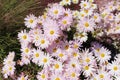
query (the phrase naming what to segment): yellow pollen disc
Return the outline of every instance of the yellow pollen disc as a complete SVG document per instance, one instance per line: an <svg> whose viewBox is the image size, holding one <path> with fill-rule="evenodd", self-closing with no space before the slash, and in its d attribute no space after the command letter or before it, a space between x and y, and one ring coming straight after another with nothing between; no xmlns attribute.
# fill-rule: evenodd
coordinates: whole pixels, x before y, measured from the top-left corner
<svg viewBox="0 0 120 80"><path fill-rule="evenodd" d="M61 54L60 52L59 57L63 57L64 56L62 52Z"/></svg>
<svg viewBox="0 0 120 80"><path fill-rule="evenodd" d="M27 47L25 50L25 53L28 53L29 51L29 49Z"/></svg>
<svg viewBox="0 0 120 80"><path fill-rule="evenodd" d="M32 18L31 20L29 20L30 23L34 23L33 22Z"/></svg>
<svg viewBox="0 0 120 80"><path fill-rule="evenodd" d="M74 44L74 48L78 48L79 46L76 44Z"/></svg>
<svg viewBox="0 0 120 80"><path fill-rule="evenodd" d="M88 10L84 10L85 13L88 13Z"/></svg>
<svg viewBox="0 0 120 80"><path fill-rule="evenodd" d="M87 59L85 60L87 63L91 61L90 60L89 58L85 58Z"/></svg>
<svg viewBox="0 0 120 80"><path fill-rule="evenodd" d="M54 54L57 50L57 48L54 48L53 50Z"/></svg>
<svg viewBox="0 0 120 80"><path fill-rule="evenodd" d="M76 65L74 64L72 64L72 67L76 67Z"/></svg>
<svg viewBox="0 0 120 80"><path fill-rule="evenodd" d="M97 19L97 16L94 16L94 19Z"/></svg>
<svg viewBox="0 0 120 80"><path fill-rule="evenodd" d="M102 53L99 55L103 58L106 56L104 55L106 54Z"/></svg>
<svg viewBox="0 0 120 80"><path fill-rule="evenodd" d="M53 29L52 31L51 29L50 34L53 35L54 33Z"/></svg>
<svg viewBox="0 0 120 80"><path fill-rule="evenodd" d="M25 80L24 76L23 78L22 76L21 80Z"/></svg>
<svg viewBox="0 0 120 80"><path fill-rule="evenodd" d="M65 50L68 50L69 49L69 45L66 45L65 48Z"/></svg>
<svg viewBox="0 0 120 80"><path fill-rule="evenodd" d="M43 60L44 64L45 63L48 61L45 57Z"/></svg>
<svg viewBox="0 0 120 80"><path fill-rule="evenodd" d="M69 0L66 0L67 3Z"/></svg>
<svg viewBox="0 0 120 80"><path fill-rule="evenodd" d="M59 64L55 64L54 66L57 70L59 68Z"/></svg>
<svg viewBox="0 0 120 80"><path fill-rule="evenodd" d="M27 35L23 35L22 37L23 39L27 39Z"/></svg>
<svg viewBox="0 0 120 80"><path fill-rule="evenodd" d="M41 40L41 44L44 44L45 42L45 40Z"/></svg>
<svg viewBox="0 0 120 80"><path fill-rule="evenodd" d="M74 52L73 55L75 58L77 55L77 53Z"/></svg>
<svg viewBox="0 0 120 80"><path fill-rule="evenodd" d="M68 13L65 13L65 16L68 16Z"/></svg>
<svg viewBox="0 0 120 80"><path fill-rule="evenodd" d="M56 43L59 43L59 40L55 40Z"/></svg>
<svg viewBox="0 0 120 80"><path fill-rule="evenodd" d="M44 80L45 76L43 73L41 76Z"/></svg>
<svg viewBox="0 0 120 80"><path fill-rule="evenodd" d="M67 24L67 21L65 20L62 21L63 24Z"/></svg>
<svg viewBox="0 0 120 80"><path fill-rule="evenodd" d="M114 66L113 70L116 71L118 70L118 67L116 66Z"/></svg>
<svg viewBox="0 0 120 80"><path fill-rule="evenodd" d="M39 36L36 36L35 39L38 40L39 38Z"/></svg>
<svg viewBox="0 0 120 80"><path fill-rule="evenodd" d="M36 53L35 56L38 57L39 57L39 53Z"/></svg>
<svg viewBox="0 0 120 80"><path fill-rule="evenodd" d="M74 77L76 76L75 73L72 73L71 76Z"/></svg>
<svg viewBox="0 0 120 80"><path fill-rule="evenodd" d="M85 66L84 68L85 70L89 70L89 66Z"/></svg>
<svg viewBox="0 0 120 80"><path fill-rule="evenodd" d="M12 67L9 67L9 70L12 70Z"/></svg>
<svg viewBox="0 0 120 80"><path fill-rule="evenodd" d="M103 76L105 75L101 74L98 76L103 79L105 77Z"/></svg>
<svg viewBox="0 0 120 80"><path fill-rule="evenodd" d="M82 5L85 7L88 5L84 4Z"/></svg>
<svg viewBox="0 0 120 80"><path fill-rule="evenodd" d="M59 80L61 79L57 77L56 79L55 77L55 80Z"/></svg>
<svg viewBox="0 0 120 80"><path fill-rule="evenodd" d="M54 14L58 14L58 10L56 10L55 9Z"/></svg>
<svg viewBox="0 0 120 80"><path fill-rule="evenodd" d="M87 22L83 25L85 25L85 27L89 27L89 23Z"/></svg>
<svg viewBox="0 0 120 80"><path fill-rule="evenodd" d="M82 14L81 13L81 17L84 17L86 15Z"/></svg>

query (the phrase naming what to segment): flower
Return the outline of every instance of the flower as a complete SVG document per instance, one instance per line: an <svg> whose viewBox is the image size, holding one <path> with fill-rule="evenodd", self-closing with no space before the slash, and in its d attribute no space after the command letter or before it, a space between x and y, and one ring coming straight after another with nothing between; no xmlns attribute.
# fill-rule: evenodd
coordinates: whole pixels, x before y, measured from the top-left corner
<svg viewBox="0 0 120 80"><path fill-rule="evenodd" d="M109 62L107 61L112 57L110 56L111 52L109 50L103 47L102 47L99 52L95 54L97 57L97 58L100 62L101 63Z"/></svg>
<svg viewBox="0 0 120 80"><path fill-rule="evenodd" d="M24 24L25 22L25 26L27 26L29 28L35 28L37 25L37 18L32 14L28 15L27 16L24 20L25 20Z"/></svg>
<svg viewBox="0 0 120 80"><path fill-rule="evenodd" d="M37 49L33 49L32 54L32 62L36 63L37 64L41 63L41 58L42 58L44 53L39 49L35 50Z"/></svg>
<svg viewBox="0 0 120 80"><path fill-rule="evenodd" d="M44 33L47 38L51 41L53 41L57 39L60 35L60 30L58 24L56 23L57 22L50 19L47 19L45 24L43 24Z"/></svg>
<svg viewBox="0 0 120 80"><path fill-rule="evenodd" d="M22 44L24 41L24 43L28 43L31 42L31 39L29 35L26 31L27 30L24 30L18 33L18 38Z"/></svg>
<svg viewBox="0 0 120 80"><path fill-rule="evenodd" d="M84 19L79 21L79 23L77 29L80 31L87 32L94 31L94 29L96 26L94 21L92 20L94 19L90 19L86 18Z"/></svg>
<svg viewBox="0 0 120 80"><path fill-rule="evenodd" d="M61 64L63 63L59 61L55 61L53 64L52 69L53 73L54 71L57 72L62 72L63 70L63 66L65 65Z"/></svg>
<svg viewBox="0 0 120 80"><path fill-rule="evenodd" d="M118 61L114 61L111 63L109 63L107 68L109 69L109 73L113 75L114 76L119 76L120 70L120 66Z"/></svg>
<svg viewBox="0 0 120 80"><path fill-rule="evenodd" d="M71 5L71 0L62 0L65 6L66 5Z"/></svg>
<svg viewBox="0 0 120 80"><path fill-rule="evenodd" d="M87 77L92 75L95 71L95 69L93 65L86 65L88 64L82 66L83 68L83 74Z"/></svg>
<svg viewBox="0 0 120 80"><path fill-rule="evenodd" d="M80 4L81 8L87 9L90 8L90 4L87 0L83 1L85 0L82 0Z"/></svg>
<svg viewBox="0 0 120 80"><path fill-rule="evenodd" d="M64 13L63 14L64 10L64 9L61 5L57 4L53 4L48 10L48 15L55 19L57 19L61 17Z"/></svg>
<svg viewBox="0 0 120 80"><path fill-rule="evenodd" d="M60 73L52 73L52 76L49 78L52 80L66 80L62 74Z"/></svg>
<svg viewBox="0 0 120 80"><path fill-rule="evenodd" d="M79 3L79 0L72 0L72 3L77 4Z"/></svg>
<svg viewBox="0 0 120 80"><path fill-rule="evenodd" d="M22 74L21 76L16 79L19 80L29 80L28 77L28 75L26 75L26 76Z"/></svg>
<svg viewBox="0 0 120 80"><path fill-rule="evenodd" d="M65 30L65 29L69 28L72 22L71 16L69 19L69 17L65 17L61 19L60 18L59 23L61 30Z"/></svg>
<svg viewBox="0 0 120 80"><path fill-rule="evenodd" d="M66 61L68 57L65 51L60 49L58 49L58 52L57 50L56 55L60 61Z"/></svg>
<svg viewBox="0 0 120 80"><path fill-rule="evenodd" d="M1 71L3 74L4 78L8 78L8 76L14 75L15 69L16 69L15 66L16 65L14 61L13 62L15 55L15 53L13 52L9 52L8 56L5 58L3 64L5 65L2 67L2 71Z"/></svg>
<svg viewBox="0 0 120 80"><path fill-rule="evenodd" d="M50 67L51 62L52 64L52 59L50 55L48 53L47 55L43 55L41 58L41 59L40 63L45 66L44 67L44 68L49 67Z"/></svg>
<svg viewBox="0 0 120 80"><path fill-rule="evenodd" d="M93 18L95 22L100 22L101 20L101 18L99 14L98 13L94 13Z"/></svg>
<svg viewBox="0 0 120 80"><path fill-rule="evenodd" d="M74 39L77 40L79 40L82 44L82 42L86 42L88 38L87 33L85 32L79 32L81 33L77 32L74 34Z"/></svg>
<svg viewBox="0 0 120 80"><path fill-rule="evenodd" d="M41 35L41 36L36 44L37 46L43 49L48 47L50 44L48 39L43 35Z"/></svg>
<svg viewBox="0 0 120 80"><path fill-rule="evenodd" d="M40 72L38 72L37 76L36 76L38 80L48 80L49 76L48 75L48 71L47 70L43 70Z"/></svg>

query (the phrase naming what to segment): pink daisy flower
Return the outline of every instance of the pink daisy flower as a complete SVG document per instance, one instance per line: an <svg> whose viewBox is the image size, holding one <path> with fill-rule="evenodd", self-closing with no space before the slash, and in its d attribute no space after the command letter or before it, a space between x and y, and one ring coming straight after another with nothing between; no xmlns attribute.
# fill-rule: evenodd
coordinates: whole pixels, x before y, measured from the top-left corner
<svg viewBox="0 0 120 80"><path fill-rule="evenodd" d="M65 29L69 28L72 23L72 18L70 17L65 17L61 19L60 18L59 23L61 30L65 30Z"/></svg>
<svg viewBox="0 0 120 80"><path fill-rule="evenodd" d="M57 4L53 4L48 10L48 15L53 18L56 19L60 18L63 14L64 15L63 11L64 13L64 9L61 5Z"/></svg>
<svg viewBox="0 0 120 80"><path fill-rule="evenodd" d="M57 25L56 21L54 21L49 18L48 17L46 21L43 25L44 33L47 38L51 41L53 41L57 39L60 35L60 30L58 24Z"/></svg>
<svg viewBox="0 0 120 80"><path fill-rule="evenodd" d="M24 20L25 20L24 24L25 22L25 26L27 26L29 28L35 28L37 25L37 18L32 14L28 15Z"/></svg>
<svg viewBox="0 0 120 80"><path fill-rule="evenodd" d="M83 32L87 32L94 31L95 26L96 27L95 23L93 19L84 18L83 20L80 20L78 25L77 28L80 32L82 31Z"/></svg>

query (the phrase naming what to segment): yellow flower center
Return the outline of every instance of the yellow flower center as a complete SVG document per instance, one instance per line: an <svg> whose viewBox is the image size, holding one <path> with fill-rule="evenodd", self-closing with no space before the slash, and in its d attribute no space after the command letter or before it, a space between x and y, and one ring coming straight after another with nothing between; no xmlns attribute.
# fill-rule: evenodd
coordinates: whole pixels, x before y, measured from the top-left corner
<svg viewBox="0 0 120 80"><path fill-rule="evenodd" d="M55 9L54 14L58 14L58 10L56 10Z"/></svg>
<svg viewBox="0 0 120 80"><path fill-rule="evenodd" d="M74 52L73 55L75 58L78 54Z"/></svg>
<svg viewBox="0 0 120 80"><path fill-rule="evenodd" d="M103 58L105 57L105 54L103 53L102 52L100 56Z"/></svg>
<svg viewBox="0 0 120 80"><path fill-rule="evenodd" d="M94 19L97 19L97 16L94 16Z"/></svg>
<svg viewBox="0 0 120 80"><path fill-rule="evenodd" d="M57 50L57 48L54 48L53 50L54 54Z"/></svg>
<svg viewBox="0 0 120 80"><path fill-rule="evenodd" d="M76 67L76 66L73 62L72 67Z"/></svg>
<svg viewBox="0 0 120 80"><path fill-rule="evenodd" d="M62 21L63 24L67 24L67 21L65 20Z"/></svg>
<svg viewBox="0 0 120 80"><path fill-rule="evenodd" d="M59 69L60 65L59 67L59 64L55 64L54 67L57 69Z"/></svg>
<svg viewBox="0 0 120 80"><path fill-rule="evenodd" d="M85 7L88 5L84 4L82 5Z"/></svg>
<svg viewBox="0 0 120 80"><path fill-rule="evenodd" d="M31 23L33 23L33 20L31 19L28 21Z"/></svg>
<svg viewBox="0 0 120 80"><path fill-rule="evenodd" d="M35 56L38 57L39 57L39 53L36 53Z"/></svg>
<svg viewBox="0 0 120 80"><path fill-rule="evenodd" d="M62 52L61 54L60 52L59 57L63 57L64 56Z"/></svg>
<svg viewBox="0 0 120 80"><path fill-rule="evenodd" d="M44 58L43 61L45 63L48 61L47 58Z"/></svg>
<svg viewBox="0 0 120 80"><path fill-rule="evenodd" d="M83 25L85 25L85 27L89 27L89 23L87 22Z"/></svg>
<svg viewBox="0 0 120 80"><path fill-rule="evenodd" d="M118 67L116 66L114 66L113 70L116 71L118 70Z"/></svg>
<svg viewBox="0 0 120 80"><path fill-rule="evenodd" d="M89 70L89 66L85 66L84 68L85 70Z"/></svg>
<svg viewBox="0 0 120 80"><path fill-rule="evenodd" d="M66 45L65 48L65 50L68 50L69 49L69 45Z"/></svg>
<svg viewBox="0 0 120 80"><path fill-rule="evenodd" d="M58 77L56 78L54 79L56 80L60 80L60 78Z"/></svg>
<svg viewBox="0 0 120 80"><path fill-rule="evenodd" d="M29 49L27 47L25 50L25 53L28 53L29 51Z"/></svg>
<svg viewBox="0 0 120 80"><path fill-rule="evenodd" d="M65 13L65 16L68 16L68 13Z"/></svg>
<svg viewBox="0 0 120 80"><path fill-rule="evenodd" d="M24 76L23 78L22 76L21 80L25 80Z"/></svg>
<svg viewBox="0 0 120 80"><path fill-rule="evenodd" d="M75 77L76 76L74 72L70 75L73 77Z"/></svg>
<svg viewBox="0 0 120 80"><path fill-rule="evenodd" d="M79 46L76 44L74 44L74 48L78 48Z"/></svg>
<svg viewBox="0 0 120 80"><path fill-rule="evenodd" d="M85 61L88 63L90 62L90 59L88 58L87 57Z"/></svg>
<svg viewBox="0 0 120 80"><path fill-rule="evenodd" d="M27 35L23 35L22 37L23 39L27 39Z"/></svg>
<svg viewBox="0 0 120 80"><path fill-rule="evenodd" d="M12 69L12 67L9 67L10 72Z"/></svg>
<svg viewBox="0 0 120 80"><path fill-rule="evenodd" d="M101 74L98 76L103 79L105 77L103 76L105 75Z"/></svg>
<svg viewBox="0 0 120 80"><path fill-rule="evenodd" d="M41 44L44 44L45 42L45 40L43 38L41 41Z"/></svg>
<svg viewBox="0 0 120 80"><path fill-rule="evenodd" d="M84 10L85 14L86 13L90 12L88 10Z"/></svg>
<svg viewBox="0 0 120 80"><path fill-rule="evenodd" d="M44 80L45 76L43 73L41 76Z"/></svg>
<svg viewBox="0 0 120 80"><path fill-rule="evenodd" d="M52 35L55 33L52 29L50 32L51 36Z"/></svg>

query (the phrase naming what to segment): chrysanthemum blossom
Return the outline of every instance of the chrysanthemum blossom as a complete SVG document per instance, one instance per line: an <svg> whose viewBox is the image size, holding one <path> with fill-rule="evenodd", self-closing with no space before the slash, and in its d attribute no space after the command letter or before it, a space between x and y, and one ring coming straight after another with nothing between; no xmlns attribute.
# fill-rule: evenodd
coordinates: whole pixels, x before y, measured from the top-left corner
<svg viewBox="0 0 120 80"><path fill-rule="evenodd" d="M25 20L24 24L25 22L25 26L27 26L29 28L35 28L37 25L37 18L32 14L28 15L27 16L24 20Z"/></svg>
<svg viewBox="0 0 120 80"><path fill-rule="evenodd" d="M96 26L94 21L93 20L93 19L84 18L83 20L80 20L77 28L81 33L81 31L86 32L94 31L94 29Z"/></svg>
<svg viewBox="0 0 120 80"><path fill-rule="evenodd" d="M56 19L60 18L64 13L63 14L64 8L62 6L56 3L57 4L53 4L48 10L48 15L53 18Z"/></svg>
<svg viewBox="0 0 120 80"><path fill-rule="evenodd" d="M60 31L61 32L59 27L56 21L52 20L47 18L46 22L43 24L44 33L47 38L51 41L52 41L56 40L60 35Z"/></svg>

